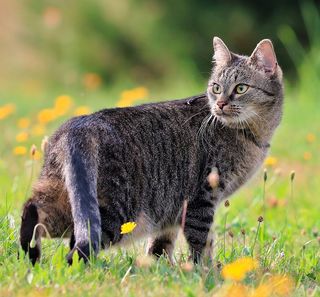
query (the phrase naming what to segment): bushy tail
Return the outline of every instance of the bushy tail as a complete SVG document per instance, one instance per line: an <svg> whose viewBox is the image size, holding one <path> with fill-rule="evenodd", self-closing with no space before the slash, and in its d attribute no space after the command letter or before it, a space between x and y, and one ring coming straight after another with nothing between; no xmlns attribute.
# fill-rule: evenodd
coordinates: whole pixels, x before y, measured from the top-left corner
<svg viewBox="0 0 320 297"><path fill-rule="evenodd" d="M67 258L71 263L73 251L77 250L80 256L86 260L89 256L91 247L96 254L98 252L101 238L101 221L97 196L97 185L98 149L94 140L82 131L78 132L73 132L68 135L67 142L66 161L65 159L64 170L65 183L70 201L74 225L75 246Z"/></svg>

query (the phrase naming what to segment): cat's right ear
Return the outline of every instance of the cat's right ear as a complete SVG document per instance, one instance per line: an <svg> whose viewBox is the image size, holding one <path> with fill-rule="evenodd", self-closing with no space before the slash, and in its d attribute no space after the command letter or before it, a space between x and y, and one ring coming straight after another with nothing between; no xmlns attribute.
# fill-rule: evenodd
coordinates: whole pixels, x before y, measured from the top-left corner
<svg viewBox="0 0 320 297"><path fill-rule="evenodd" d="M218 37L214 37L213 39L213 43L214 53L213 59L216 64L217 65L224 66L228 64L231 60L231 54L229 50L223 41Z"/></svg>

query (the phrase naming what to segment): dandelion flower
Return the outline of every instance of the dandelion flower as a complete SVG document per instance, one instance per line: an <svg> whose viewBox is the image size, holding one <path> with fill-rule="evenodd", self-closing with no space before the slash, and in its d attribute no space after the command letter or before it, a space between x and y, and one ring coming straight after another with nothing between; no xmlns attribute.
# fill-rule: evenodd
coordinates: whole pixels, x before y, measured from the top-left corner
<svg viewBox="0 0 320 297"><path fill-rule="evenodd" d="M275 295L272 295L272 289L269 285L265 284L260 284L257 288L253 290L252 295L251 293L250 297L270 297Z"/></svg>
<svg viewBox="0 0 320 297"><path fill-rule="evenodd" d="M17 134L16 137L16 141L19 142L23 142L27 141L28 137L28 133L26 132L21 132Z"/></svg>
<svg viewBox="0 0 320 297"><path fill-rule="evenodd" d="M24 118L20 118L17 123L17 126L21 129L25 129L29 127L30 125L30 119L29 119L25 117Z"/></svg>
<svg viewBox="0 0 320 297"><path fill-rule="evenodd" d="M15 105L13 104L7 104L1 107L0 108L0 120L7 118L8 116L12 114L15 110Z"/></svg>
<svg viewBox="0 0 320 297"><path fill-rule="evenodd" d="M55 116L61 116L67 113L71 107L73 103L72 104L72 99L70 96L66 95L60 95L62 96L58 96L55 100L54 109L53 108Z"/></svg>
<svg viewBox="0 0 320 297"><path fill-rule="evenodd" d="M136 223L134 222L128 222L122 225L121 226L121 234L125 234L130 233L135 229L136 225Z"/></svg>
<svg viewBox="0 0 320 297"><path fill-rule="evenodd" d="M313 143L316 139L316 136L312 133L308 133L306 137L306 141L309 143Z"/></svg>
<svg viewBox="0 0 320 297"><path fill-rule="evenodd" d="M312 156L311 152L307 152L309 151L305 152L304 152L303 156L304 160L308 161L309 160L313 157Z"/></svg>
<svg viewBox="0 0 320 297"><path fill-rule="evenodd" d="M42 124L38 124L36 125L32 128L31 133L35 136L40 136L44 134L45 132L45 126Z"/></svg>
<svg viewBox="0 0 320 297"><path fill-rule="evenodd" d="M27 152L27 150L25 146L18 146L13 149L13 154L16 155L25 155Z"/></svg>
<svg viewBox="0 0 320 297"><path fill-rule="evenodd" d="M56 117L55 111L52 109L44 109L40 111L37 116L38 122L41 124L46 124L54 120Z"/></svg>
<svg viewBox="0 0 320 297"><path fill-rule="evenodd" d="M272 156L270 156L266 158L264 162L264 165L270 167L274 167L278 162L277 158Z"/></svg>
<svg viewBox="0 0 320 297"><path fill-rule="evenodd" d="M236 283L234 284L232 284L227 290L225 295L223 296L230 297L247 297L248 295L248 288L244 285Z"/></svg>
<svg viewBox="0 0 320 297"><path fill-rule="evenodd" d="M83 85L84 85L86 89L91 90L96 90L102 84L102 80L100 76L98 74L94 73L86 73L84 76L83 81Z"/></svg>
<svg viewBox="0 0 320 297"><path fill-rule="evenodd" d="M117 104L118 107L122 107L131 106L135 103L135 101L143 99L147 97L148 95L148 91L146 88L142 87L138 87L130 90L124 91L121 93L121 97Z"/></svg>
<svg viewBox="0 0 320 297"><path fill-rule="evenodd" d="M91 112L89 107L85 106L79 106L79 107L75 109L74 114L76 116L78 116L90 114L90 112Z"/></svg>
<svg viewBox="0 0 320 297"><path fill-rule="evenodd" d="M249 257L245 257L239 259L232 263L225 265L222 270L222 276L226 279L228 279L236 281L241 281L246 275L249 272L256 269L258 266L258 262L255 260Z"/></svg>
<svg viewBox="0 0 320 297"><path fill-rule="evenodd" d="M272 289L274 295L275 294L277 296L291 296L292 291L293 291L295 286L293 280L290 278L286 276L282 275L275 275L270 277L266 284Z"/></svg>

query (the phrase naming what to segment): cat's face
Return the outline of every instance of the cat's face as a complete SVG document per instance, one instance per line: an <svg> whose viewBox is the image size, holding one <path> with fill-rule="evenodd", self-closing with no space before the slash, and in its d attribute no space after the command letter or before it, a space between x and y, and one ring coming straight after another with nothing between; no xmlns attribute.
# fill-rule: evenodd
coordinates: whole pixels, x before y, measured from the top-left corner
<svg viewBox="0 0 320 297"><path fill-rule="evenodd" d="M281 108L282 98L282 73L276 59L271 41L267 40L261 41L257 46L250 57L237 55L230 52L221 39L215 37L213 42L214 46L214 65L211 77L209 81L207 91L212 114L225 125L232 127L246 128L247 125L254 124L260 121L268 120L268 113L274 112L274 107Z"/></svg>

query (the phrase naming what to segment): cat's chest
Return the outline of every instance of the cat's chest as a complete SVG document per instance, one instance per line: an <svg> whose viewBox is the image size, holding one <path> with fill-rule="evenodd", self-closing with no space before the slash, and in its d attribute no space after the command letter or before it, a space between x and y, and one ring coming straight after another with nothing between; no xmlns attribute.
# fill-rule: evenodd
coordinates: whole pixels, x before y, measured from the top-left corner
<svg viewBox="0 0 320 297"><path fill-rule="evenodd" d="M259 147L252 143L245 143L240 145L227 148L221 149L214 155L212 157L209 164L209 169L217 172L219 176L219 192L222 199L230 195L248 181L252 176L261 166L268 150Z"/></svg>

